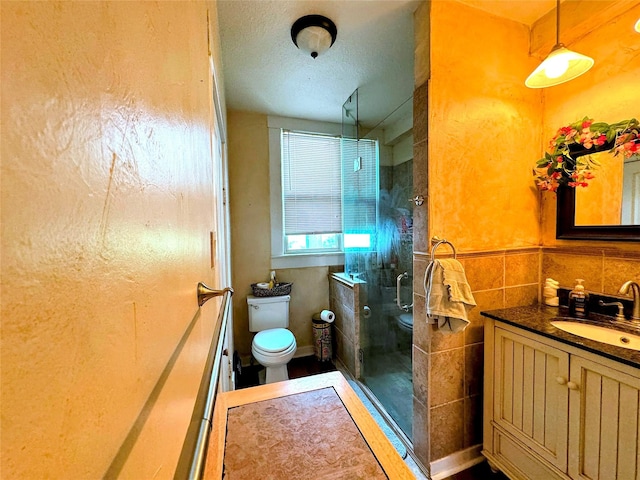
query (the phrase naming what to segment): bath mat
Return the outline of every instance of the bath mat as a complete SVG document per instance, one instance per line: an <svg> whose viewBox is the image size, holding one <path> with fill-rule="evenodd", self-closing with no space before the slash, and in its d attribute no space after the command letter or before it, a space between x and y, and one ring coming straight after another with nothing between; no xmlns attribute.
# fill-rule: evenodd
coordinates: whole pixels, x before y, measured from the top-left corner
<svg viewBox="0 0 640 480"><path fill-rule="evenodd" d="M348 379L350 385L356 393L372 416L385 434L401 457L405 459L407 455L407 451L404 444L390 427L366 395L355 381Z"/></svg>

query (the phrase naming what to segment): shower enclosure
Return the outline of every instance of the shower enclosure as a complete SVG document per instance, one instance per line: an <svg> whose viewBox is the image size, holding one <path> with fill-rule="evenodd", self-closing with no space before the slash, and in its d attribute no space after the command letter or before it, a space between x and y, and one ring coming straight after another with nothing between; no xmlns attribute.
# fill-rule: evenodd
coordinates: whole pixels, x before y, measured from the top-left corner
<svg viewBox="0 0 640 480"><path fill-rule="evenodd" d="M358 89L343 105L343 138L342 142L344 247L346 275L361 282L366 304L360 313L357 350L359 381L374 398L376 404L384 409L410 442L412 438L413 405L412 398L412 347L413 313L412 299L413 263L413 203L408 200L412 197L412 98L408 100L380 123L368 129L358 123Z"/></svg>

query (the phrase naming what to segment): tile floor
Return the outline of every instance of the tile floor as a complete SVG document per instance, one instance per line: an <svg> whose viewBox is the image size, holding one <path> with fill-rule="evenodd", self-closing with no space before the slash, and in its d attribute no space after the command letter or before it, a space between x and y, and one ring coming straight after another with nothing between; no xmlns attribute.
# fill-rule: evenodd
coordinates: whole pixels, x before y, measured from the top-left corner
<svg viewBox="0 0 640 480"><path fill-rule="evenodd" d="M313 356L292 359L288 366L289 377L293 379L302 377L337 370L332 362L320 362ZM447 478L444 480L507 480L507 477L500 473L493 474L485 461L469 469ZM257 385L259 384L260 372L264 370L263 366L257 365L247 367L243 367L241 375L237 375L236 384L237 388L244 388ZM416 464L410 465L410 467L418 479L427 479L420 472ZM408 463L413 463L409 454L407 457Z"/></svg>

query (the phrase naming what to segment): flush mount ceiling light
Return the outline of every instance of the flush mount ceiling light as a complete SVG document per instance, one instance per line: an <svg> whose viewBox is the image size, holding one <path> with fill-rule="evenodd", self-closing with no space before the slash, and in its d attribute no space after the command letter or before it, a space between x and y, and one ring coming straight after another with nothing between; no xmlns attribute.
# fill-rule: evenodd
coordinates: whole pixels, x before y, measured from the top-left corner
<svg viewBox="0 0 640 480"><path fill-rule="evenodd" d="M560 16L560 0L557 0L556 15L556 43L549 54L545 59L529 76L525 81L525 85L530 88L544 88L554 86L571 80L587 72L594 65L594 60L587 56L572 51L566 48L559 40Z"/></svg>
<svg viewBox="0 0 640 480"><path fill-rule="evenodd" d="M635 24L635 25L634 29L635 27L636 32L640 33L640 17Z"/></svg>
<svg viewBox="0 0 640 480"><path fill-rule="evenodd" d="M295 21L291 28L291 36L294 43L299 49L309 54L314 59L331 47L335 41L337 34L337 29L335 24L329 19L320 15L308 15L302 17Z"/></svg>

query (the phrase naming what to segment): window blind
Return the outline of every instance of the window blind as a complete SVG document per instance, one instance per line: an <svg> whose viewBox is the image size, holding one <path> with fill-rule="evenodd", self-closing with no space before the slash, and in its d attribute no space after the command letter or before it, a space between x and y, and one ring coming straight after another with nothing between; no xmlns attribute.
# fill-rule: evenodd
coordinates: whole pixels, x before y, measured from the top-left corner
<svg viewBox="0 0 640 480"><path fill-rule="evenodd" d="M282 174L284 235L303 235L337 233L342 233L341 174L340 137L282 130Z"/></svg>
<svg viewBox="0 0 640 480"><path fill-rule="evenodd" d="M343 181L344 233L371 233L375 231L377 222L378 177L377 141L366 139L343 139L342 147L344 160L342 177ZM358 161L358 168L354 165L354 161Z"/></svg>

